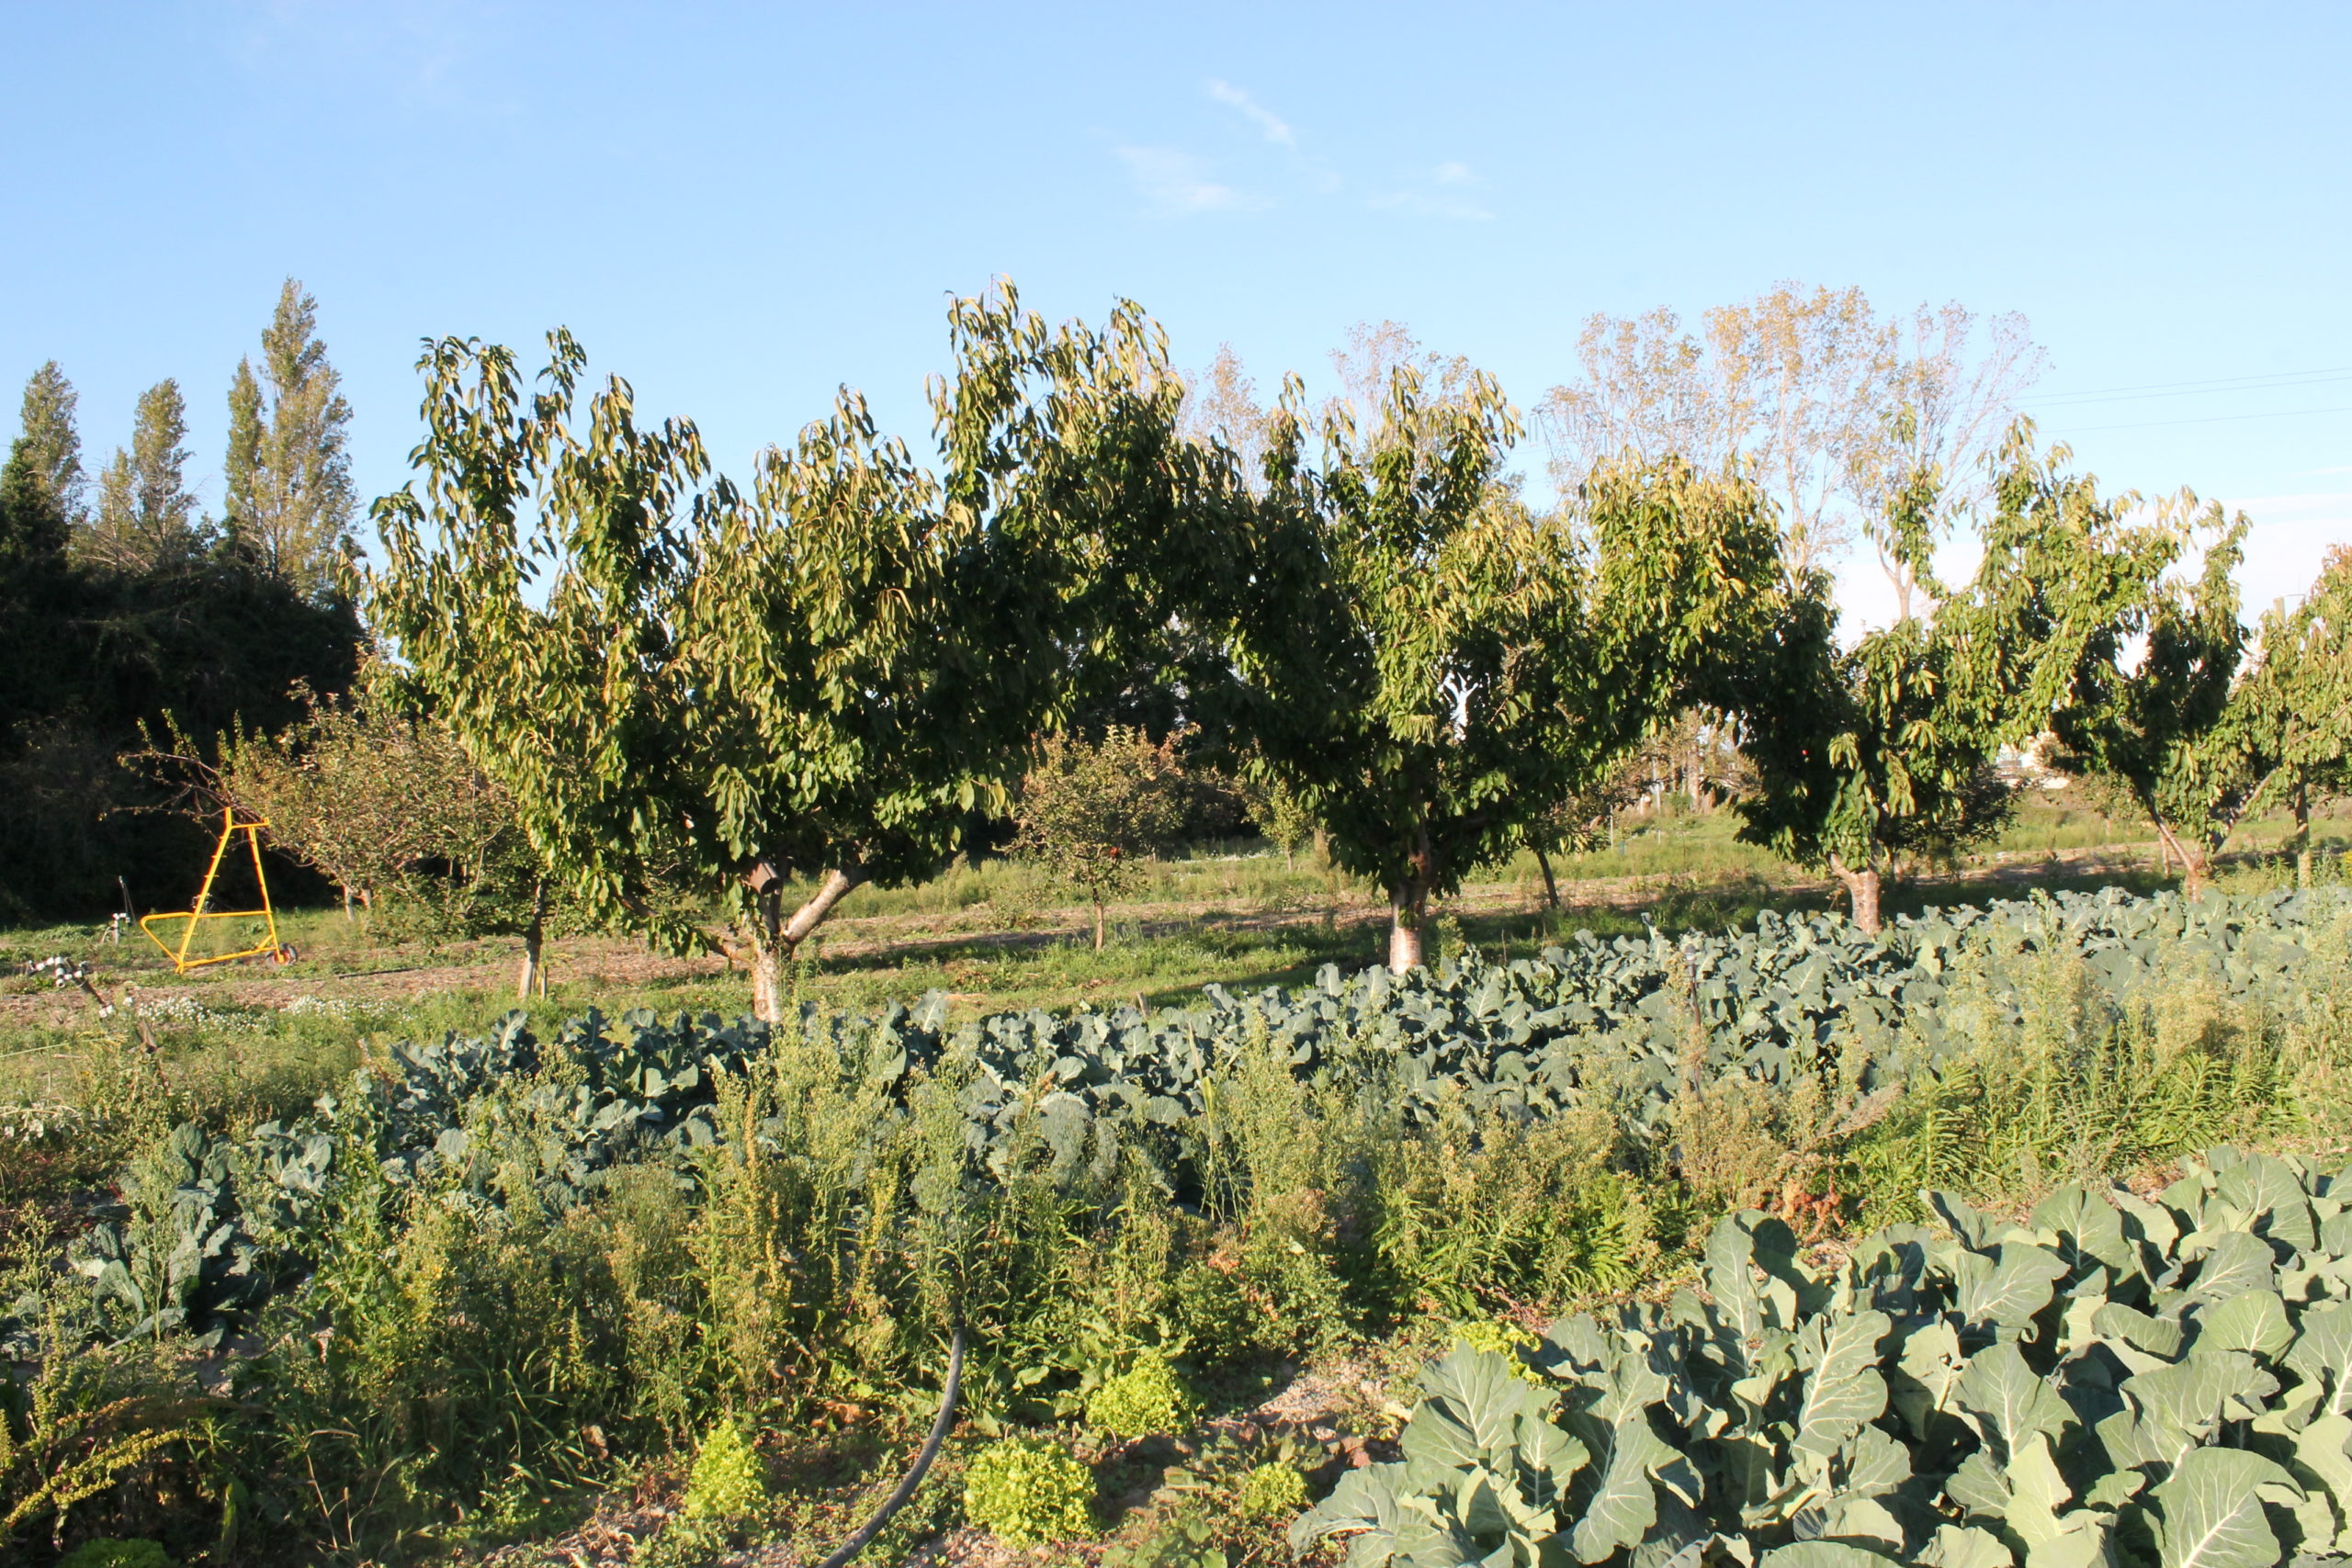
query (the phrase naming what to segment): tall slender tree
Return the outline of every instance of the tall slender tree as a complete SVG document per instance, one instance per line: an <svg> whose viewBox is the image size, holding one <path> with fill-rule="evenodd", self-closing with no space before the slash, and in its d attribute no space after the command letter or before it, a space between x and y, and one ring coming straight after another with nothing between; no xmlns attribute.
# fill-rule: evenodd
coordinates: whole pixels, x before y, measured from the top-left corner
<svg viewBox="0 0 2352 1568"><path fill-rule="evenodd" d="M186 407L176 382L168 378L142 393L137 403L131 446L118 449L100 476L98 506L81 539L81 550L93 561L119 570L150 570L187 558L198 546L196 497L186 487Z"/></svg>
<svg viewBox="0 0 2352 1568"><path fill-rule="evenodd" d="M27 573L63 563L71 529L68 517L48 479L34 442L20 435L13 441L6 466L0 468L0 569L21 580Z"/></svg>
<svg viewBox="0 0 2352 1568"><path fill-rule="evenodd" d="M264 333L258 371L250 358L240 361L230 392L230 433L224 472L229 532L275 574L313 598L331 597L341 586L355 544L352 528L356 502L349 472L346 429L352 414L316 330L317 303L294 278L286 279L270 325Z"/></svg>
<svg viewBox="0 0 2352 1568"><path fill-rule="evenodd" d="M28 474L48 491L69 524L78 520L83 509L86 478L81 463L81 446L76 421L79 396L54 359L45 362L28 381L21 402L21 422Z"/></svg>

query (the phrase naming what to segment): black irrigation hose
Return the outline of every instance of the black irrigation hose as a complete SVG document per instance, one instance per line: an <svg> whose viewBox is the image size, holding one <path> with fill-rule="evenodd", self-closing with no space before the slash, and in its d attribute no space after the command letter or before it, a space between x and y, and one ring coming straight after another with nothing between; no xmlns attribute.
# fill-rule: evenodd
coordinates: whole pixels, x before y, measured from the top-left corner
<svg viewBox="0 0 2352 1568"><path fill-rule="evenodd" d="M919 1488L952 1425L966 1344L964 1328L959 1325L953 1329L949 1361L938 1416L910 1472L875 1516L865 1526L820 1564L818 1568L842 1568L863 1550Z"/></svg>

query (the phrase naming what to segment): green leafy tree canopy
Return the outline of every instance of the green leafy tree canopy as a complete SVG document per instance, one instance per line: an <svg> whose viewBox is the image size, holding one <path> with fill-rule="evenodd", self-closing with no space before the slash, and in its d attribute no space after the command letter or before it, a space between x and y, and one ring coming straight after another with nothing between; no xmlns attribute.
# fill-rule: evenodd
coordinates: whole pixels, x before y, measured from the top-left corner
<svg viewBox="0 0 2352 1568"><path fill-rule="evenodd" d="M1452 397L1427 397L1415 367L1397 367L1374 428L1360 434L1345 404L1326 414L1319 467L1307 463L1300 388L1292 381L1265 434L1264 488L1236 557L1249 564L1228 609L1233 729L1255 746L1256 762L1306 801L1329 831L1334 860L1389 891L1391 967L1419 964L1430 897L1452 890L1470 867L1519 846L1534 812L1588 788L1667 714L1703 666L1742 637L1743 608L1774 566L1773 520L1752 486L1702 479L1680 463L1596 468L1573 513L1533 517L1502 479L1502 460L1519 421L1490 377L1471 372Z"/></svg>
<svg viewBox="0 0 2352 1568"><path fill-rule="evenodd" d="M750 962L761 1016L781 1013L781 963L854 886L931 875L951 854L970 807L1001 799L1030 743L1074 697L1079 649L1112 657L1140 615L1129 585L1152 581L1196 459L1174 433L1181 393L1155 328L1124 303L1102 330L1046 326L1006 287L951 309L956 372L931 388L943 467L935 475L876 433L862 399L844 390L831 416L763 457L750 494L712 475L697 432L683 420L646 429L618 378L578 410L579 344L559 331L539 392L526 398L508 350L454 339L429 344L420 479L376 507L389 563L373 586L378 613L424 690L481 766L508 790L548 872L586 908L678 944L722 946ZM729 923L713 932L665 910L656 891L668 877L723 897ZM782 899L797 875L819 878L817 892L786 918Z"/></svg>
<svg viewBox="0 0 2352 1568"><path fill-rule="evenodd" d="M1114 728L1098 739L1058 734L1044 738L1035 762L1023 778L1018 802L1016 852L1043 864L1056 880L1087 898L1093 909L1093 946L1099 953L1105 943L1105 903L1136 885L1143 860L1172 840L1183 818L1182 780L1173 738L1155 743L1139 729Z"/></svg>

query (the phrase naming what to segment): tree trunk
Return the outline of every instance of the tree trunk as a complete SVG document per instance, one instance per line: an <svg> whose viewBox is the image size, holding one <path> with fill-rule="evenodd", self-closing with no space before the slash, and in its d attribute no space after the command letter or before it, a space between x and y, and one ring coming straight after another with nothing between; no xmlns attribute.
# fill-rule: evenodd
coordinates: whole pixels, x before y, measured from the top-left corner
<svg viewBox="0 0 2352 1568"><path fill-rule="evenodd" d="M1545 852L1541 845L1532 846L1544 883L1546 902L1551 910L1558 910L1562 907L1555 878Z"/></svg>
<svg viewBox="0 0 2352 1568"><path fill-rule="evenodd" d="M1105 943L1105 921L1104 906L1099 898L1093 901L1093 951L1098 953L1103 951Z"/></svg>
<svg viewBox="0 0 2352 1568"><path fill-rule="evenodd" d="M2295 828L2293 838L2295 859L2295 885L2298 889L2307 889L2311 885L2312 861L2310 832L2310 816L2307 781L2299 777L2291 796L2291 807Z"/></svg>
<svg viewBox="0 0 2352 1568"><path fill-rule="evenodd" d="M1849 893L1853 922L1866 933L1876 936L1882 930L1882 875L1875 864L1866 863L1859 869L1849 867L1840 857L1831 855L1830 865Z"/></svg>
<svg viewBox="0 0 2352 1568"><path fill-rule="evenodd" d="M2202 897L2209 887L2211 879L2211 855L2200 846L2193 846L2184 843L2179 848L2183 869L2183 897L2193 901Z"/></svg>
<svg viewBox="0 0 2352 1568"><path fill-rule="evenodd" d="M2211 873L2210 857L2200 850L2193 850L2184 844L2182 857L2184 869L2183 883L2183 896L2192 901L2200 898L2209 886Z"/></svg>
<svg viewBox="0 0 2352 1568"><path fill-rule="evenodd" d="M1387 967L1397 975L1424 965L1427 894L1408 885L1391 891L1392 924L1389 938Z"/></svg>
<svg viewBox="0 0 2352 1568"><path fill-rule="evenodd" d="M2158 819L2156 825L2160 839L2160 846L2169 860L2177 860L2182 871L2182 891L2185 897L2194 900L2205 891L2210 876L2211 853L2201 842L2194 844L2177 836L2168 825Z"/></svg>
<svg viewBox="0 0 2352 1568"><path fill-rule="evenodd" d="M763 861L745 877L755 897L755 918L748 933L752 952L751 971L755 1017L773 1024L782 1021L785 1010L784 970L799 947L846 895L868 879L865 868L855 865L830 871L816 893L786 921L782 917L783 874L771 863Z"/></svg>
<svg viewBox="0 0 2352 1568"><path fill-rule="evenodd" d="M535 885L530 918L524 935L524 947L518 979L518 999L527 1005L536 988L543 997L547 988L543 958L545 921L548 910L547 890L543 881Z"/></svg>
<svg viewBox="0 0 2352 1568"><path fill-rule="evenodd" d="M781 1022L784 1010L782 972L785 954L782 937L781 891L782 877L763 863L753 874L756 879L765 873L763 879L753 882L754 912L747 932L752 951L750 975L755 1017L773 1025Z"/></svg>
<svg viewBox="0 0 2352 1568"><path fill-rule="evenodd" d="M1433 856L1425 829L1418 832L1411 874L1390 888L1392 920L1389 946L1388 969L1398 974L1424 965L1428 903L1434 878Z"/></svg>

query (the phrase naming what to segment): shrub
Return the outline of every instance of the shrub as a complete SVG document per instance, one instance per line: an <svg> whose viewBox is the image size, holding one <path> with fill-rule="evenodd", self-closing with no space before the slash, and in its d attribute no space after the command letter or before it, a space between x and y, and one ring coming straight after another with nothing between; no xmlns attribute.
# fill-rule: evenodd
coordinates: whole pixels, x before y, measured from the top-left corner
<svg viewBox="0 0 2352 1568"><path fill-rule="evenodd" d="M168 1556L161 1545L151 1540L130 1540L99 1539L87 1541L62 1560L58 1568L178 1568L175 1561Z"/></svg>
<svg viewBox="0 0 2352 1568"><path fill-rule="evenodd" d="M1295 1515L1306 1508L1310 1498L1305 1479L1294 1467L1279 1463L1264 1463L1250 1470L1243 1477L1235 1506L1238 1513L1250 1519L1270 1519Z"/></svg>
<svg viewBox="0 0 2352 1568"><path fill-rule="evenodd" d="M1129 1371L1106 1380L1087 1401L1085 1415L1090 1426L1124 1438L1181 1431L1191 1423L1194 1414L1193 1402L1172 1366L1159 1353L1145 1352Z"/></svg>
<svg viewBox="0 0 2352 1568"><path fill-rule="evenodd" d="M680 1510L685 1517L726 1520L738 1519L758 1512L769 1497L765 1467L756 1450L747 1441L737 1420L729 1416L717 1424L700 1444Z"/></svg>
<svg viewBox="0 0 2352 1568"><path fill-rule="evenodd" d="M1093 1473L1057 1443L1042 1438L1011 1438L991 1446L975 1458L967 1472L963 1502L968 1519L1015 1547L1081 1537L1092 1530L1091 1506L1096 1487Z"/></svg>

